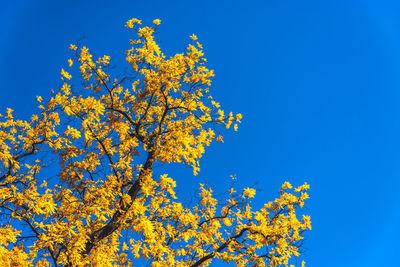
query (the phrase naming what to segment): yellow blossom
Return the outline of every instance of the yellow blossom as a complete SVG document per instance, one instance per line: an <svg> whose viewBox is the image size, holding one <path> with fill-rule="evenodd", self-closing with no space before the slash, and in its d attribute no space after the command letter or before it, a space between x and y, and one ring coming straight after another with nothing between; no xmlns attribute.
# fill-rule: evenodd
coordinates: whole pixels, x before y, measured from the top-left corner
<svg viewBox="0 0 400 267"><path fill-rule="evenodd" d="M71 75L63 69L61 71L61 75L69 80L72 78L72 75Z"/></svg>
<svg viewBox="0 0 400 267"><path fill-rule="evenodd" d="M194 34L193 34L189 37L194 41L196 41L198 39L196 35Z"/></svg>
<svg viewBox="0 0 400 267"><path fill-rule="evenodd" d="M141 25L139 24L141 24L141 20L139 20L135 18L134 18L132 19L131 19L128 21L127 22L125 26L125 27L129 28L133 28L135 24Z"/></svg>
<svg viewBox="0 0 400 267"><path fill-rule="evenodd" d="M243 195L247 197L252 198L255 196L256 192L256 190L251 188L246 188L245 190L244 188Z"/></svg>

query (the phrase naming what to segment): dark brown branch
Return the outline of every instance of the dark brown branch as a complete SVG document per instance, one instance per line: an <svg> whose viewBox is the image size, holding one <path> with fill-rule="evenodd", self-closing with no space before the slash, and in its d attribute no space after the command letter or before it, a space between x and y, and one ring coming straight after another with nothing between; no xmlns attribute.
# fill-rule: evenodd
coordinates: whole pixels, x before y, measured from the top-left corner
<svg viewBox="0 0 400 267"><path fill-rule="evenodd" d="M205 262L206 261L214 257L216 253L218 253L225 249L232 241L237 239L241 237L247 230L250 230L247 228L243 228L239 233L231 237L214 251L201 258L190 267L195 267L199 266Z"/></svg>
<svg viewBox="0 0 400 267"><path fill-rule="evenodd" d="M117 179L119 179L119 176L117 171L115 168L115 166L111 156L105 147L104 143L99 139L92 129L87 123L86 125L90 131L97 142L99 143L108 159L110 163L112 169ZM84 121L83 117L78 114L74 112L75 115L83 121Z"/></svg>
<svg viewBox="0 0 400 267"><path fill-rule="evenodd" d="M89 65L91 64L86 63L86 65L88 65L96 75L98 77L99 77L102 82L102 83L106 88L108 92L111 99L111 105L113 108L114 99L113 101L112 90L110 90L104 79L101 77L97 71L97 69L95 69L91 66Z"/></svg>
<svg viewBox="0 0 400 267"><path fill-rule="evenodd" d="M35 235L36 238L39 239L41 234L34 226L31 221L27 218L20 214L17 214L17 216L25 222L29 227ZM54 263L54 266L57 266L57 258L54 253L54 252L50 247L46 247L46 248L49 252ZM7 209L12 212L17 212L14 210L6 206L0 206L3 208ZM27 209L27 207L23 207L26 209Z"/></svg>
<svg viewBox="0 0 400 267"><path fill-rule="evenodd" d="M124 215L121 211L117 210L107 224L98 230L89 235L89 239L86 244L84 253L88 255L97 242L107 237L117 230L121 226L121 222L118 220ZM121 210L125 212L130 208L133 202L136 198L140 190L143 177L148 171L151 171L155 159L154 155L154 151L150 150L143 168L140 173L138 177L129 189L127 194L131 197L131 204L122 204Z"/></svg>
<svg viewBox="0 0 400 267"><path fill-rule="evenodd" d="M36 145L39 145L43 143L47 140L45 137L44 139L38 142L34 142L32 145L32 149L29 151L25 153L18 155L13 159L17 161L23 158L31 155L35 153L36 151ZM5 179L10 175L13 167L12 163L9 161L10 166L9 167L7 173L6 173L0 177L0 182L1 182Z"/></svg>

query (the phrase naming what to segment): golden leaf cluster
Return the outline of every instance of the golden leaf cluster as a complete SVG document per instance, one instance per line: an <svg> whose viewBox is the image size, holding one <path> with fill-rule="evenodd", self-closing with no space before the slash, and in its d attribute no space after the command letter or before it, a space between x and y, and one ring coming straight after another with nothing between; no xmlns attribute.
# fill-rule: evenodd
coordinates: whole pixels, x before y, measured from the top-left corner
<svg viewBox="0 0 400 267"><path fill-rule="evenodd" d="M296 213L304 204L309 186L305 184L295 189L287 182L282 186L277 199L256 210L251 207L251 199L257 194L254 188L246 188L240 194L232 187L224 200L217 199L211 188L201 184L195 205L183 205L175 191L177 182L166 174L158 175L152 170L155 163L180 163L191 167L195 176L200 170L199 161L212 141L224 141L217 128L237 128L243 115L224 112L210 94L210 86L215 73L207 67L202 47L194 33L184 52L167 57L153 38L156 28L162 21L153 20L153 26L141 26L141 20L131 19L125 26L137 33L125 55L131 71L122 75L114 75L110 56L105 55L97 58L84 46L70 45L72 55L68 62L68 70L61 69L63 85L47 99L37 96L38 111L27 120L16 119L11 108L0 119L0 207L2 223L0 227L0 262L3 266L133 266L138 258L146 260L150 266L207 266L216 259L241 266L289 266L291 258L299 256L303 232L311 228L310 217L305 215L300 219Z"/></svg>

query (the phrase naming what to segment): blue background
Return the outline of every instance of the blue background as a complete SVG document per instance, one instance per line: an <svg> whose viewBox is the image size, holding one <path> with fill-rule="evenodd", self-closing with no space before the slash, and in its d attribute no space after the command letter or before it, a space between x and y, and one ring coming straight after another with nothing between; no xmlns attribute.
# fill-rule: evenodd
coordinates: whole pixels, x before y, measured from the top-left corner
<svg viewBox="0 0 400 267"><path fill-rule="evenodd" d="M254 203L258 207L277 196L278 187L287 179L297 186L306 181L311 184L311 198L305 212L311 214L313 229L307 236L304 258L309 266L400 266L396 256L400 235L399 195L400 157L399 140L400 132L400 1L341 0L331 1L291 1L287 0L243 1L98 1L3 1L0 14L0 112L4 113L6 107L12 107L18 116L26 119L32 113L35 95L49 96L50 90L58 87L61 67L66 68L69 56L68 45L84 37L82 42L99 56L105 54L111 55L115 65L123 66L123 50L128 47L131 33L122 27L128 19L135 17L150 25L154 18L162 19L158 37L162 49L169 55L182 51L192 33L197 34L211 66L217 72L212 93L226 111L240 112L245 116L237 134L229 131L223 144L212 144L201 162L201 173L194 178L188 168L169 168L177 182L182 197L192 192L199 182L207 181L221 193L230 183L229 174L237 174L240 186L256 185L260 190Z"/></svg>

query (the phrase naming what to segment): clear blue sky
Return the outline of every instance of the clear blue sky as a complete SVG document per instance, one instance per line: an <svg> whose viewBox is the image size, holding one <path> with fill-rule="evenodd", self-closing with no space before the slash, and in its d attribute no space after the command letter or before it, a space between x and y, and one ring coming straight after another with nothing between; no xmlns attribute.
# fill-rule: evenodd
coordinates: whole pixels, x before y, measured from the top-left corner
<svg viewBox="0 0 400 267"><path fill-rule="evenodd" d="M343 0L329 1L312 0L218 1L98 1L3 1L0 13L0 112L11 106L20 117L29 117L36 95L48 96L51 89L60 85L59 70L67 65L68 52L67 45L85 36L84 42L98 55L108 54L123 68L122 51L128 46L129 32L122 27L127 19L135 17L149 23L156 18L162 19L158 38L162 49L168 53L180 52L192 33L196 33L204 46L210 65L217 73L212 92L225 109L243 113L244 119L238 133L226 135L225 144L212 145L201 162L202 171L198 177L192 177L190 169L171 170L183 195L205 180L222 191L229 183L229 174L236 174L242 186L258 183L256 207L275 197L280 184L287 180L297 185L306 181L311 184L311 199L307 205L312 218L313 228L305 243L307 267L383 266L390 267L400 266L398 258L400 215L399 201L400 171L400 22L400 1Z"/></svg>

